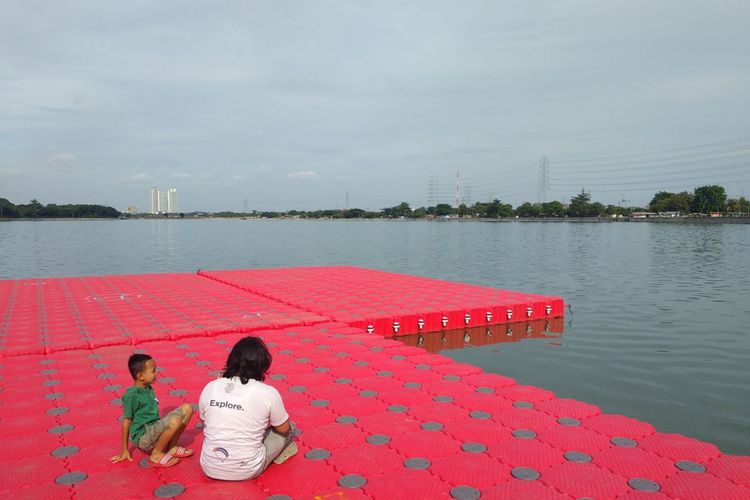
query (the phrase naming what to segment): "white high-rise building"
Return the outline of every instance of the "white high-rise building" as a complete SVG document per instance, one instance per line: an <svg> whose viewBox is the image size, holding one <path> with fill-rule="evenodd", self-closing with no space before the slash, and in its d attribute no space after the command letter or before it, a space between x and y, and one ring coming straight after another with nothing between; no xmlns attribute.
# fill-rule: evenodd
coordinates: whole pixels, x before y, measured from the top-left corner
<svg viewBox="0 0 750 500"><path fill-rule="evenodd" d="M158 187L154 187L151 189L150 200L150 209L149 213L154 214L177 213L178 209L177 200L177 193L176 188L171 188L167 191L160 191Z"/></svg>
<svg viewBox="0 0 750 500"><path fill-rule="evenodd" d="M154 214L158 214L160 211L160 193L158 187L151 187L150 198L149 213Z"/></svg>
<svg viewBox="0 0 750 500"><path fill-rule="evenodd" d="M178 213L177 197L177 193L176 188L170 187L167 193L167 200L166 209L167 213Z"/></svg>

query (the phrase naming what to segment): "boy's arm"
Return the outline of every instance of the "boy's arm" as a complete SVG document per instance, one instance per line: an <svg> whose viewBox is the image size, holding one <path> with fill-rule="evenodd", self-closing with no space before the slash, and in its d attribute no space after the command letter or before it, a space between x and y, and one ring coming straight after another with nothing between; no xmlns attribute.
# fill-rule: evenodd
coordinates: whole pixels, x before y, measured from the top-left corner
<svg viewBox="0 0 750 500"><path fill-rule="evenodd" d="M122 427L122 450L120 454L110 458L113 463L119 462L128 459L126 460L132 461L132 458L129 449L128 441L130 428L133 420L124 417Z"/></svg>

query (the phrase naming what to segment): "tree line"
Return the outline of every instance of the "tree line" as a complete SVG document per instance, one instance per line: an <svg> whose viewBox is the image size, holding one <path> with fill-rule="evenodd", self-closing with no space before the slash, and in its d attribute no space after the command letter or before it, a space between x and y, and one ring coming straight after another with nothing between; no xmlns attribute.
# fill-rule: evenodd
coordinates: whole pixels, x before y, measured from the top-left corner
<svg viewBox="0 0 750 500"><path fill-rule="evenodd" d="M697 187L693 193L684 192L674 193L663 191L657 192L647 207L606 205L596 201L592 202L590 193L584 190L572 197L569 204L565 205L559 201L540 203L526 202L514 208L511 204L504 203L497 199L489 202L478 202L471 205L462 204L456 207L446 203L412 209L407 202L375 211L368 211L360 209L302 211L294 210L283 212L261 211L239 214L232 212L224 212L212 215L222 217L233 217L240 216L271 218L289 217L302 218L362 219L387 218L475 217L482 218L509 218L513 217L536 218L629 216L634 212L678 212L682 215L699 214L703 215L717 212L738 214L750 212L750 203L746 198L728 199L724 187L715 185Z"/></svg>
<svg viewBox="0 0 750 500"><path fill-rule="evenodd" d="M34 199L30 203L16 205L4 198L0 198L0 219L43 218L117 218L122 215L119 211L111 207L93 204L67 204L63 205L51 204L45 205Z"/></svg>
<svg viewBox="0 0 750 500"><path fill-rule="evenodd" d="M683 215L716 213L733 214L750 214L750 202L744 197L728 200L724 186L708 185L696 188L691 194L685 191L678 193L660 191L655 194L647 207L625 207L617 205L607 205L591 200L591 194L584 190L572 197L569 204L565 205L559 201L540 203L526 202L516 207L496 199L486 202L477 202L471 205L462 204L457 207L444 203L414 209L406 202L376 211L370 211L358 208L303 211L291 210L282 212L270 211L254 211L247 213L229 212L179 214L194 217L210 216L214 217L311 218L351 219L461 217L494 218L508 218L513 217L536 218L628 216L634 212L671 212ZM69 204L65 205L48 204L44 205L33 199L29 204L15 205L4 198L0 198L0 218L117 218L123 214L113 208L100 205Z"/></svg>

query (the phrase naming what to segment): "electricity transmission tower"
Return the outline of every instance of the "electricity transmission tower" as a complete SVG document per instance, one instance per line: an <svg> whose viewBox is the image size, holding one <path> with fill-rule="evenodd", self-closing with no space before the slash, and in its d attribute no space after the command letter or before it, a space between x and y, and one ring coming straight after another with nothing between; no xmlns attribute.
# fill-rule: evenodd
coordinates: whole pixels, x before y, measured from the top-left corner
<svg viewBox="0 0 750 500"><path fill-rule="evenodd" d="M428 206L436 206L436 202L438 190L438 181L435 177L431 177L428 182Z"/></svg>

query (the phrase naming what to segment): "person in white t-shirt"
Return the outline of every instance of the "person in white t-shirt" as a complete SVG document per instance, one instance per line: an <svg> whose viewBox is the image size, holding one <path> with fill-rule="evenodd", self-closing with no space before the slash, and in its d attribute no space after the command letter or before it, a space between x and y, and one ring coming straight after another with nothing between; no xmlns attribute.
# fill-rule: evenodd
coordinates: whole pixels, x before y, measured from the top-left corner
<svg viewBox="0 0 750 500"><path fill-rule="evenodd" d="M294 424L290 420L277 389L262 382L272 362L272 357L261 338L248 336L238 341L229 354L222 377L208 383L201 393L199 401L199 415L204 424L204 440L200 457L200 465L205 474L211 478L223 480L244 480L258 477L272 462L281 463L298 451L293 439L295 432Z"/></svg>

